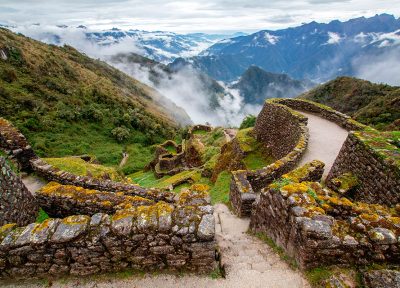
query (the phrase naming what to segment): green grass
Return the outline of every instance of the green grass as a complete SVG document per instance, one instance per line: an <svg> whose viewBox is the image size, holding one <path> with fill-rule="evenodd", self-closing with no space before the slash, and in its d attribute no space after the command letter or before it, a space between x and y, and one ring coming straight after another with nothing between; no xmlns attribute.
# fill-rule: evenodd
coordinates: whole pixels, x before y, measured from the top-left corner
<svg viewBox="0 0 400 288"><path fill-rule="evenodd" d="M210 278L215 280L218 279L223 278L223 273L219 267L216 268L209 274Z"/></svg>
<svg viewBox="0 0 400 288"><path fill-rule="evenodd" d="M314 287L321 287L321 286L325 280L329 279L334 273L332 271L329 267L319 267L306 271L305 273L306 277L311 285Z"/></svg>
<svg viewBox="0 0 400 288"><path fill-rule="evenodd" d="M154 155L154 146L147 146L140 144L128 144L126 148L126 152L130 155L126 163L121 170L125 175L129 175L139 171L143 170L146 165L153 159Z"/></svg>
<svg viewBox="0 0 400 288"><path fill-rule="evenodd" d="M210 191L211 201L213 205L217 203L222 203L227 204L229 201L229 194L231 177L231 173L227 171L222 171L219 175L214 185L212 186Z"/></svg>
<svg viewBox="0 0 400 288"><path fill-rule="evenodd" d="M112 180L117 181L121 181L124 179L118 173L115 168L105 166L96 164L89 163L85 161L80 158L74 157L65 157L61 158L44 158L44 161L60 169L61 170L66 171L72 173L76 175L85 176L90 175L95 178L102 178L105 174L109 175Z"/></svg>
<svg viewBox="0 0 400 288"><path fill-rule="evenodd" d="M208 132L204 130L197 130L192 133L195 135L205 135L209 133L210 132Z"/></svg>
<svg viewBox="0 0 400 288"><path fill-rule="evenodd" d="M164 147L168 152L172 154L176 154L177 152L176 147L172 145L166 145L168 146Z"/></svg>
<svg viewBox="0 0 400 288"><path fill-rule="evenodd" d="M287 255L283 248L279 246L269 237L263 233L256 233L255 236L267 244L275 253L279 255L279 257L289 265L291 269L295 270L298 269L298 265L294 258L291 257Z"/></svg>
<svg viewBox="0 0 400 288"><path fill-rule="evenodd" d="M266 156L269 154L262 151L263 150L261 147L258 149L254 150L246 155L246 156L243 160L244 163L248 169L253 170L260 169L269 165L270 164L274 162L274 158L270 156Z"/></svg>
<svg viewBox="0 0 400 288"><path fill-rule="evenodd" d="M155 187L160 180L164 178L158 179L156 178L153 171L139 171L137 172L127 176L129 178L135 183L143 187L148 188Z"/></svg>
<svg viewBox="0 0 400 288"><path fill-rule="evenodd" d="M50 218L48 214L41 208L39 208L39 210L38 215L35 222L37 223L41 223Z"/></svg>

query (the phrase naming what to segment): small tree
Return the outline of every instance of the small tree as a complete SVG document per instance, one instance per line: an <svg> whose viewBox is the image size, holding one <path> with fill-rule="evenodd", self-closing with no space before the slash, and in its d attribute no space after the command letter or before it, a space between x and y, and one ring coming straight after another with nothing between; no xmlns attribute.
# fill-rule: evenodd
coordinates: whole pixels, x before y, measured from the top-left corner
<svg viewBox="0 0 400 288"><path fill-rule="evenodd" d="M240 126L240 129L244 129L248 128L253 127L255 126L256 118L256 116L252 115L247 115L243 121L242 122Z"/></svg>
<svg viewBox="0 0 400 288"><path fill-rule="evenodd" d="M114 137L118 142L122 142L128 139L130 135L130 133L129 129L124 126L122 126L120 127L114 128L111 132Z"/></svg>

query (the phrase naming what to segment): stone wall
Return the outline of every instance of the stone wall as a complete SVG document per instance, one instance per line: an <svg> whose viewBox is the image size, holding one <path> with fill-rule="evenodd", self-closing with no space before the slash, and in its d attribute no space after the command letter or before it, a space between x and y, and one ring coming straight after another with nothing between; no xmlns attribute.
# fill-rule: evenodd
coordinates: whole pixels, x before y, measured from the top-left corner
<svg viewBox="0 0 400 288"><path fill-rule="evenodd" d="M23 135L5 119L0 117L0 149L4 151L11 157L16 159L19 165L21 170L27 171L31 171L30 160L37 157L28 143L24 135Z"/></svg>
<svg viewBox="0 0 400 288"><path fill-rule="evenodd" d="M70 275L83 276L96 273L107 273L126 269L151 270L186 270L200 272L209 272L215 268L215 252L216 244L214 239L215 225L212 207L206 199L204 193L193 191L182 193L178 201L172 205L162 201L150 206L140 206L118 211L112 215L98 213L90 217L82 215L72 216L62 219L49 219L42 223L32 223L27 226L17 228L13 225L7 225L0 228L0 279L28 279L49 277L53 278L63 275Z"/></svg>
<svg viewBox="0 0 400 288"><path fill-rule="evenodd" d="M112 214L119 210L126 209L136 206L140 206L155 205L154 201L138 196L128 196L121 192L114 193L85 189L81 187L60 184L55 182L51 182L35 193L35 197L40 207L44 209L51 217L63 218L68 216L80 214L87 215L93 215L100 212L107 214Z"/></svg>
<svg viewBox="0 0 400 288"><path fill-rule="evenodd" d="M308 137L307 118L302 115L283 105L276 104L274 100L268 100L265 104L263 109L257 118L256 124L254 130L258 141L265 144L266 148L270 150L275 158L279 160L261 169L253 171L240 170L232 172L232 178L230 188L230 200L235 213L240 217L249 216L251 212L251 207L261 189L291 170L299 163L307 147Z"/></svg>
<svg viewBox="0 0 400 288"><path fill-rule="evenodd" d="M195 125L191 127L190 128L188 132L188 134L189 138L193 136L196 131L203 131L208 132L212 131L213 128L211 126L207 125L197 124L199 125Z"/></svg>
<svg viewBox="0 0 400 288"><path fill-rule="evenodd" d="M365 265L372 262L392 263L400 264L400 226L399 228L400 218L398 213L383 206L354 202L337 194L316 182L296 182L297 179L289 176L285 176L263 190L258 200L254 204L251 219L250 228L253 233L262 233L268 236L278 245L284 248L287 254L295 258L300 267L305 269L335 264L354 264Z"/></svg>
<svg viewBox="0 0 400 288"><path fill-rule="evenodd" d="M9 223L16 223L19 225L25 225L34 221L35 221L39 208L34 198L30 193L22 182L19 176L14 173L7 164L4 158L0 156L0 226Z"/></svg>
<svg viewBox="0 0 400 288"><path fill-rule="evenodd" d="M277 104L273 101L267 101L259 115L258 115L254 129L257 141L264 143L271 152L275 159L279 159L285 156L295 148L303 131L303 126L307 125L307 118L283 105Z"/></svg>
<svg viewBox="0 0 400 288"><path fill-rule="evenodd" d="M68 172L60 170L45 162L41 158L30 161L35 172L50 182L57 182L66 185L70 185L83 187L89 189L112 192L123 192L127 195L134 196L139 196L158 201L160 200L170 202L173 200L174 194L168 191L164 191L157 189L147 189L137 185L98 179L88 176L78 176Z"/></svg>
<svg viewBox="0 0 400 288"><path fill-rule="evenodd" d="M319 115L319 116L337 124L343 128L349 131L353 130L363 130L366 126L354 120L349 116L333 109L328 106L323 105L312 101L301 99L283 98L285 99L276 99L272 100L276 103L279 103L296 110L299 110Z"/></svg>
<svg viewBox="0 0 400 288"><path fill-rule="evenodd" d="M335 190L334 179L344 174L349 172L357 178L358 186L352 190L351 195L345 195L355 200L370 203L378 203L393 206L400 203L400 164L400 149L385 140L382 135L386 135L372 130L369 131L350 133L333 165L333 166L327 177L328 186ZM377 142L380 138L381 143Z"/></svg>

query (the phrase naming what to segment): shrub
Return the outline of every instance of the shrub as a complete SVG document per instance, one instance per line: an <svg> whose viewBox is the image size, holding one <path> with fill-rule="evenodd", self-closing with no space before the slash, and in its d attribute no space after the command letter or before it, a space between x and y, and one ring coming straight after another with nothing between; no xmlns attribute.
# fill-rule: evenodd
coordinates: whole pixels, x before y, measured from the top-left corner
<svg viewBox="0 0 400 288"><path fill-rule="evenodd" d="M244 129L248 128L253 127L255 126L256 118L257 120L256 116L252 115L247 115L243 121L242 122L240 126L240 129Z"/></svg>
<svg viewBox="0 0 400 288"><path fill-rule="evenodd" d="M114 137L118 142L122 142L128 139L130 135L130 133L129 129L124 126L122 126L120 127L114 128L111 132Z"/></svg>

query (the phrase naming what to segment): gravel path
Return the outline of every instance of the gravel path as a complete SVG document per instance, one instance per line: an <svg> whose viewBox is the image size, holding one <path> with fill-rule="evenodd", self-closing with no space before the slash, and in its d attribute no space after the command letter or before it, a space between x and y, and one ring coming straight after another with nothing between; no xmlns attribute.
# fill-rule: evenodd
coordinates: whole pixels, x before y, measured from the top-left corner
<svg viewBox="0 0 400 288"><path fill-rule="evenodd" d="M322 161L326 164L324 174L324 178L330 170L342 146L348 135L348 131L342 128L336 124L312 114L301 112L303 111L297 111L308 117L308 125L310 136L307 150L299 165L300 166L313 160L318 160Z"/></svg>

